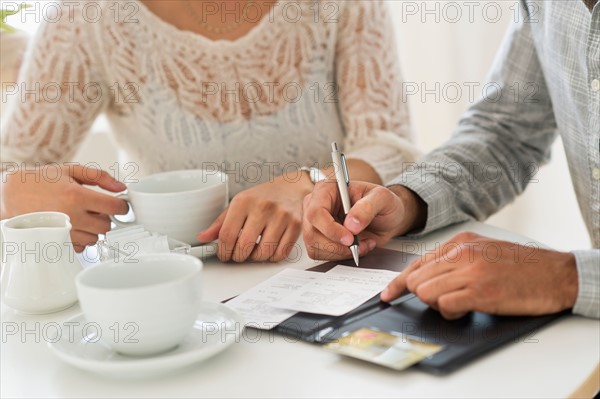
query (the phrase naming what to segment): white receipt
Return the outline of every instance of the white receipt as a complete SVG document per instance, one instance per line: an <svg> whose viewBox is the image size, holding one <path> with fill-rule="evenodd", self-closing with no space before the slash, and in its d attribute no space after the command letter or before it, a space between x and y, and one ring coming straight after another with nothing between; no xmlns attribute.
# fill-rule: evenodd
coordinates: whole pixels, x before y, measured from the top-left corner
<svg viewBox="0 0 600 399"><path fill-rule="evenodd" d="M277 308L272 306L275 302L279 302L285 297L290 295L315 279L319 278L323 273L290 269L285 270L259 284L258 285L227 302L227 305L239 312L244 318L248 326L267 330L273 328L283 321L297 313L296 311Z"/></svg>
<svg viewBox="0 0 600 399"><path fill-rule="evenodd" d="M271 306L291 311L312 313L335 316L340 316L356 308L383 290L399 273L393 271L377 269L364 269L339 265L325 273L318 273L318 278L311 280L282 299L271 304Z"/></svg>

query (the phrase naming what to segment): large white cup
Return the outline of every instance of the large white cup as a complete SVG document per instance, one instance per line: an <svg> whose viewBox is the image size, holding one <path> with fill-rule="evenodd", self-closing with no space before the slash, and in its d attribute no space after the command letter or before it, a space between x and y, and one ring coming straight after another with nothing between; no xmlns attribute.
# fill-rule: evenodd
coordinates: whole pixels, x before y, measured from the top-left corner
<svg viewBox="0 0 600 399"><path fill-rule="evenodd" d="M86 329L91 332L97 332L100 341L120 353L135 356L151 355L167 351L177 346L190 331L197 318L201 303L201 276L202 262L193 256L169 253L141 255L126 262L106 262L89 268L80 273L76 279L77 294L88 325Z"/></svg>
<svg viewBox="0 0 600 399"><path fill-rule="evenodd" d="M124 222L111 217L115 224L122 227L137 224L143 225L147 230L160 233L195 246L199 243L196 238L197 234L208 227L226 207L228 202L228 194L227 175L218 171L198 169L167 172L148 176L128 185L128 193L117 196L128 201L132 208L135 218L134 222Z"/></svg>

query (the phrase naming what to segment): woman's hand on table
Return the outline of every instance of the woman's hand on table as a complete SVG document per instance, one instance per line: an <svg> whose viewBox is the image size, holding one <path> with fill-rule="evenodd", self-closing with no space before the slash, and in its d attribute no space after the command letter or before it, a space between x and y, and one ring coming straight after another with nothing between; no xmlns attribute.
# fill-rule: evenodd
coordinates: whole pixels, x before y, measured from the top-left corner
<svg viewBox="0 0 600 399"><path fill-rule="evenodd" d="M84 185L95 185L112 192L119 192L125 190L126 186L112 177L109 173L98 169L76 165L59 166L55 164L32 169L13 171L3 173L2 196L2 219L32 212L49 211L61 212L69 215L72 224L71 237L76 252L82 252L86 245L94 244L98 238L98 234L103 234L110 230L110 220L108 215L120 215L128 213L128 205L124 200L86 188Z"/></svg>
<svg viewBox="0 0 600 399"><path fill-rule="evenodd" d="M205 230L198 234L198 241L203 242L209 242L219 239L218 256L220 260L225 262L230 261L238 262L253 261L261 262L268 261L277 262L285 259L293 248L301 232L302 218L302 200L312 189L313 185L310 181L307 174L303 173L301 179L297 181L281 176L270 182L262 184L239 193L232 200L230 204L216 220Z"/></svg>

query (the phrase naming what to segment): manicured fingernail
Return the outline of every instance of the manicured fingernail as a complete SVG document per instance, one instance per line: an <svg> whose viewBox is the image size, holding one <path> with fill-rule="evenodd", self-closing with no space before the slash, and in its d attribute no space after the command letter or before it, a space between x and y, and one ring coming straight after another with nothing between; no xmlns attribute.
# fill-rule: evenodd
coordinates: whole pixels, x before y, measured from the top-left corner
<svg viewBox="0 0 600 399"><path fill-rule="evenodd" d="M369 249L369 250L373 250L376 246L376 242L373 240L369 240L367 241L367 245Z"/></svg>
<svg viewBox="0 0 600 399"><path fill-rule="evenodd" d="M352 244L354 240L353 241L353 237L346 235L347 236L343 236L340 241L342 245L348 246Z"/></svg>

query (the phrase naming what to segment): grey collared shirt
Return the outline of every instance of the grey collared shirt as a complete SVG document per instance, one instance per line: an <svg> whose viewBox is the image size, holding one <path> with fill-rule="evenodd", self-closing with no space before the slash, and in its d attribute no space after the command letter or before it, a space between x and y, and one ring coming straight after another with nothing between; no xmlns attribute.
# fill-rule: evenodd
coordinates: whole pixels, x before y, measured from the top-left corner
<svg viewBox="0 0 600 399"><path fill-rule="evenodd" d="M522 15L510 28L489 77L485 97L467 111L449 142L428 155L417 166L409 165L405 173L391 183L405 185L420 195L428 205L428 220L423 233L471 218L484 219L511 201L525 189L537 167L548 160L551 146L558 133L562 138L579 205L591 237L593 249L575 250L579 282L578 296L573 312L600 319L600 2L590 11L582 1L521 1Z"/></svg>

